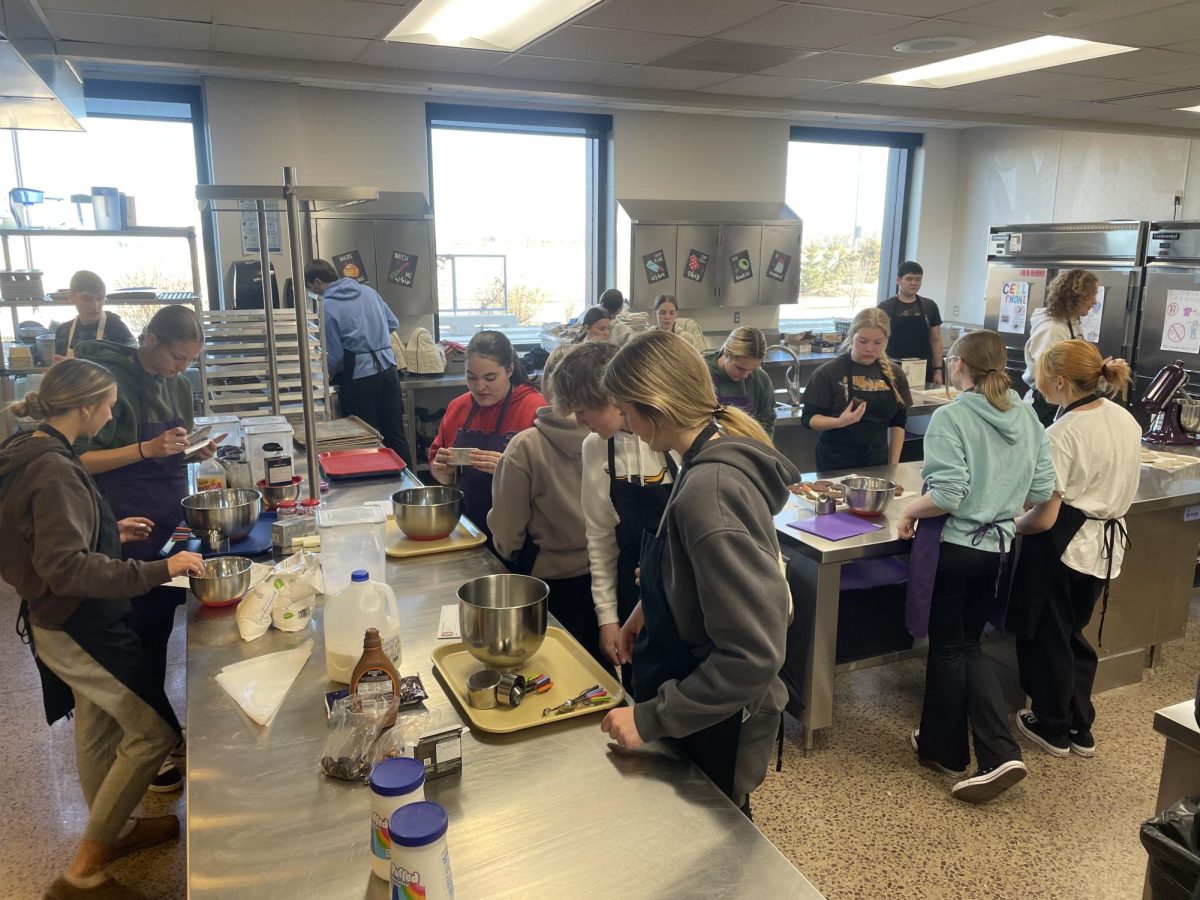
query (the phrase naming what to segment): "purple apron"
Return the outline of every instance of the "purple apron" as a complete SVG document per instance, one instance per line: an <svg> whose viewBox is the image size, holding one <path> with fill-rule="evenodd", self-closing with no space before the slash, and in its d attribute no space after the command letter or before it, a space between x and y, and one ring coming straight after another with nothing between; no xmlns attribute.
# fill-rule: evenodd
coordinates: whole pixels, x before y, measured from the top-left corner
<svg viewBox="0 0 1200 900"><path fill-rule="evenodd" d="M463 467L459 478L458 487L464 493L463 512L488 538L489 548L491 544L491 533L487 526L487 516L492 506L492 488L493 476L472 467ZM458 448L471 448L503 453L510 439L502 429L512 393L511 387L501 405L494 429L490 432L470 429L470 425L479 407L474 401L466 419L456 434L452 446Z"/></svg>
<svg viewBox="0 0 1200 900"><path fill-rule="evenodd" d="M153 527L148 538L122 545L123 559L154 560L162 558L162 549L182 518L181 500L188 495L187 468L181 453L169 457L149 458L96 476L96 480L118 520L133 516L144 516L152 521ZM137 437L139 442L151 441L169 429L186 426L186 422L179 414L173 393L169 391L173 417L165 422L147 422L145 374L139 372L139 415Z"/></svg>

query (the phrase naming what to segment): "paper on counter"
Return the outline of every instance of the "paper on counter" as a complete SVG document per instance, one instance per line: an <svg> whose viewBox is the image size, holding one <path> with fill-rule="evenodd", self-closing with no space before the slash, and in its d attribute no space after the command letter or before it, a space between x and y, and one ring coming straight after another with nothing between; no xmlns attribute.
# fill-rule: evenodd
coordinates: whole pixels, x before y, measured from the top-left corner
<svg viewBox="0 0 1200 900"><path fill-rule="evenodd" d="M269 726L273 720L292 685L309 658L314 644L311 638L296 648L260 656L224 667L215 677L219 685L242 709L251 718L260 725Z"/></svg>
<svg viewBox="0 0 1200 900"><path fill-rule="evenodd" d="M1200 458L1189 455L1149 450L1143 448L1141 452L1141 465L1156 468L1167 471L1172 471L1200 463Z"/></svg>
<svg viewBox="0 0 1200 900"><path fill-rule="evenodd" d="M458 605L442 605L440 614L437 637L439 640L448 639L461 639L459 609Z"/></svg>

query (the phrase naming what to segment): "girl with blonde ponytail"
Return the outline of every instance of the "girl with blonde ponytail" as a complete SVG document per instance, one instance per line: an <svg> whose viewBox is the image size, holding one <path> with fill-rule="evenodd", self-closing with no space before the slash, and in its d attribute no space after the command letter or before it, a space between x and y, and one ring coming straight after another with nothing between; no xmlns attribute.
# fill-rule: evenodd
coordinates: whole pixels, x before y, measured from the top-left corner
<svg viewBox="0 0 1200 900"><path fill-rule="evenodd" d="M784 506L799 471L770 446L761 426L742 411L719 405L704 360L692 347L668 332L655 331L638 336L618 352L604 373L603 385L633 433L659 452L680 454L683 461L656 533L645 533L640 556L640 601L620 632L621 661L633 660L633 706L610 711L601 726L621 747L634 748L646 741L669 737L748 815L748 795L763 779L788 693L777 675L784 659L790 595L782 570L773 518Z"/></svg>
<svg viewBox="0 0 1200 900"><path fill-rule="evenodd" d="M921 765L958 778L951 791L955 798L975 804L991 800L1027 775L1021 752L1008 727L998 680L991 662L982 654L980 638L989 616L996 622L999 578L1025 503L1041 504L1051 497L1057 483L1048 440L1034 413L1009 386L1005 367L1006 351L1002 338L994 331L976 331L956 341L947 355L947 375L961 395L935 412L925 436L924 480L927 491L904 508L899 525L901 537L916 539L911 549L906 619L913 637L929 637L924 704L919 726L909 737ZM968 732L973 732L978 769L974 775L964 778L970 760Z"/></svg>
<svg viewBox="0 0 1200 900"><path fill-rule="evenodd" d="M816 369L805 390L805 402L801 419L803 425L819 433L816 448L817 471L826 472L871 466L898 464L903 447L904 431L911 396L904 372L887 358L886 347L891 331L890 319L881 309L872 308L860 311L854 318L839 356Z"/></svg>
<svg viewBox="0 0 1200 900"><path fill-rule="evenodd" d="M1094 345L1080 339L1053 344L1039 359L1037 385L1045 399L1063 410L1047 430L1059 486L1048 501L1033 508L1016 522L1018 531L1025 535L1014 579L1007 627L1016 633L1021 686L1031 699L1030 708L1018 712L1017 725L1021 733L1054 757L1094 755L1095 745L1091 730L1096 714L1090 699L1098 658L1083 632L1101 595L1106 608L1109 582L1120 574L1123 555L1128 543L1123 519L1139 486L1141 429L1132 415L1123 407L1103 397L1103 392L1121 392L1128 384L1131 370L1123 360L1103 360Z"/></svg>

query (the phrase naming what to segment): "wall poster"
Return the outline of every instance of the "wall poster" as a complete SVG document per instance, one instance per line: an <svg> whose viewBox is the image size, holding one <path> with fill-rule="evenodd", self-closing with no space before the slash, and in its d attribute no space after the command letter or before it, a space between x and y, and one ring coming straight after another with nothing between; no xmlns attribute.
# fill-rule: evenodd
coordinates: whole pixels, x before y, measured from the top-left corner
<svg viewBox="0 0 1200 900"><path fill-rule="evenodd" d="M1106 288L1102 285L1098 287L1095 304L1086 316L1082 317L1081 322L1083 339L1092 343L1098 343L1100 339L1101 322Z"/></svg>
<svg viewBox="0 0 1200 900"><path fill-rule="evenodd" d="M1159 349L1193 354L1200 353L1200 291L1168 290L1161 344Z"/></svg>
<svg viewBox="0 0 1200 900"><path fill-rule="evenodd" d="M1025 333L1029 302L1030 286L1029 282L1021 282L1012 281L1001 284L1001 302L998 326L998 332L1021 334Z"/></svg>

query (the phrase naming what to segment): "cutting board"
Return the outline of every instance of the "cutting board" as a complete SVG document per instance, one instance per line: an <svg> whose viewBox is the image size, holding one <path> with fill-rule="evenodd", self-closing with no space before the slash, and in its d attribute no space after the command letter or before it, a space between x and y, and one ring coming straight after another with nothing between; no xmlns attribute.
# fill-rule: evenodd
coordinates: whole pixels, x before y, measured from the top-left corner
<svg viewBox="0 0 1200 900"><path fill-rule="evenodd" d="M228 550L203 552L203 556L207 558L230 556L238 556L251 557L266 554L272 550L272 527L277 518L273 515L269 516L262 514L250 534L240 540L231 542ZM172 552L183 550L200 553L201 543L199 539L193 537L175 544Z"/></svg>
<svg viewBox="0 0 1200 900"><path fill-rule="evenodd" d="M836 541L881 530L884 526L847 512L837 512L832 514L817 515L812 518L788 523L789 527L832 541Z"/></svg>

